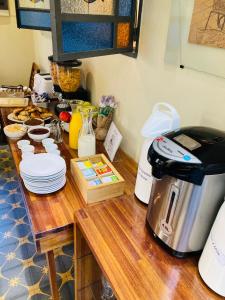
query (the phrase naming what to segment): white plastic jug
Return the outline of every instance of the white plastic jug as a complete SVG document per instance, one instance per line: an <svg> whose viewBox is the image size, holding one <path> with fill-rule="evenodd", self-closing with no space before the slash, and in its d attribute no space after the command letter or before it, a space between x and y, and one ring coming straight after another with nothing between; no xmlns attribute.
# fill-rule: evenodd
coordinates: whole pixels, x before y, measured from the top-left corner
<svg viewBox="0 0 225 300"><path fill-rule="evenodd" d="M171 131L180 127L180 117L175 108L169 104L161 102L163 103L157 103L154 107L152 113L148 119L145 123L141 131L142 136L146 138L142 147L141 153L139 161L138 172L136 180L135 190L135 194L139 200L147 204L148 204L150 196L152 184L152 171L151 166L148 161L147 158L148 151L151 144L156 137L161 135L164 133Z"/></svg>

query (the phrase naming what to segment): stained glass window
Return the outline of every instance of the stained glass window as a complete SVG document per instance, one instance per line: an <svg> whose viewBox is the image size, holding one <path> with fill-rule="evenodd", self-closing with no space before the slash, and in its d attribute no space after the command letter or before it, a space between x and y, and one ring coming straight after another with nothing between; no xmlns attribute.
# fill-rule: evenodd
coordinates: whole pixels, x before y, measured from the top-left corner
<svg viewBox="0 0 225 300"><path fill-rule="evenodd" d="M61 0L61 9L62 13L79 14L84 14L105 15L113 15L114 13L114 0L96 0L92 1L78 0Z"/></svg>
<svg viewBox="0 0 225 300"><path fill-rule="evenodd" d="M119 0L119 15L122 16L130 16L132 11L132 5L134 1L130 0Z"/></svg>
<svg viewBox="0 0 225 300"><path fill-rule="evenodd" d="M19 0L19 7L22 8L39 9L46 9L50 10L50 1L48 0Z"/></svg>
<svg viewBox="0 0 225 300"><path fill-rule="evenodd" d="M104 49L113 49L113 23L99 23L101 22L96 23L92 22L93 23L71 22L63 22L62 25L63 47L63 51L66 53L73 52L78 52L95 50Z"/></svg>
<svg viewBox="0 0 225 300"><path fill-rule="evenodd" d="M82 58L103 55L121 53L132 53L134 43L135 17L137 14L137 8L136 3L143 0L60 0L58 1L50 0L52 19L53 48L54 60L58 61Z"/></svg>
<svg viewBox="0 0 225 300"><path fill-rule="evenodd" d="M45 30L51 30L50 4L50 0L15 0L16 7L17 13L17 26L20 28L32 29Z"/></svg>
<svg viewBox="0 0 225 300"><path fill-rule="evenodd" d="M130 36L130 23L118 23L117 30L117 47L120 48L125 48L129 46Z"/></svg>
<svg viewBox="0 0 225 300"><path fill-rule="evenodd" d="M41 29L39 28L46 29L50 29L51 25L50 16L50 12L48 13L41 12L35 11L28 11L20 10L19 13L21 25L25 28L30 28L35 29L33 28Z"/></svg>

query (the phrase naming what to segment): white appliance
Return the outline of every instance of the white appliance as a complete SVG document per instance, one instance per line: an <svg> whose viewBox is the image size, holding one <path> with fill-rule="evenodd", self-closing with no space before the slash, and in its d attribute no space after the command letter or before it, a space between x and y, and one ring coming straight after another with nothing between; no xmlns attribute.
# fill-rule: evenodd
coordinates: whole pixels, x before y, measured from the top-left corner
<svg viewBox="0 0 225 300"><path fill-rule="evenodd" d="M52 94L53 90L53 84L52 79L50 75L51 74L44 74L36 73L34 77L34 85L33 89L38 95L42 95L43 93Z"/></svg>
<svg viewBox="0 0 225 300"><path fill-rule="evenodd" d="M221 296L225 297L225 235L224 231L225 225L225 202L219 211L206 243L204 249L200 258L198 268L199 268L199 272L202 278L207 285L214 291Z"/></svg>
<svg viewBox="0 0 225 300"><path fill-rule="evenodd" d="M147 205L149 202L150 196L153 177L152 179L152 169L147 159L147 154L150 146L155 138L156 137L162 135L162 134L172 130L180 128L180 117L178 113L174 107L167 103L157 103L154 107L152 113L148 119L145 123L141 131L142 136L146 138L143 144L139 161L138 170L136 181L135 190L135 194L138 199Z"/></svg>

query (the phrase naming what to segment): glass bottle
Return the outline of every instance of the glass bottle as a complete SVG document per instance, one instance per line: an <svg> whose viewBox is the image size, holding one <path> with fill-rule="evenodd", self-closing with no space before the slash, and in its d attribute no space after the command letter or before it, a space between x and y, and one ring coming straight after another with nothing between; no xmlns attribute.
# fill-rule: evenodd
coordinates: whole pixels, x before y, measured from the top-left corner
<svg viewBox="0 0 225 300"><path fill-rule="evenodd" d="M82 126L82 120L81 113L82 107L79 105L77 105L74 109L72 115L72 116L69 127L69 144L70 148L74 149L78 149L78 139L80 130Z"/></svg>
<svg viewBox="0 0 225 300"><path fill-rule="evenodd" d="M78 143L78 157L90 156L96 154L96 143L95 134L92 126L92 122L93 112L89 108L85 109L81 112L82 118L82 125L79 136Z"/></svg>

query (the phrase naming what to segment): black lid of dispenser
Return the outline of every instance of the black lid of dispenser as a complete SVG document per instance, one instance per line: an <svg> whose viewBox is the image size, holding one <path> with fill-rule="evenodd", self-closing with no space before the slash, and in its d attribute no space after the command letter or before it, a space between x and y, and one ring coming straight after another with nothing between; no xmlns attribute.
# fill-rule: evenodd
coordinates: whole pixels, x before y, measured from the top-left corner
<svg viewBox="0 0 225 300"><path fill-rule="evenodd" d="M157 178L161 178L166 175L172 176L176 178L196 184L201 185L205 175L225 174L225 132L210 128L204 127L187 127L169 133L154 140L148 152L148 160L152 167L152 174Z"/></svg>

